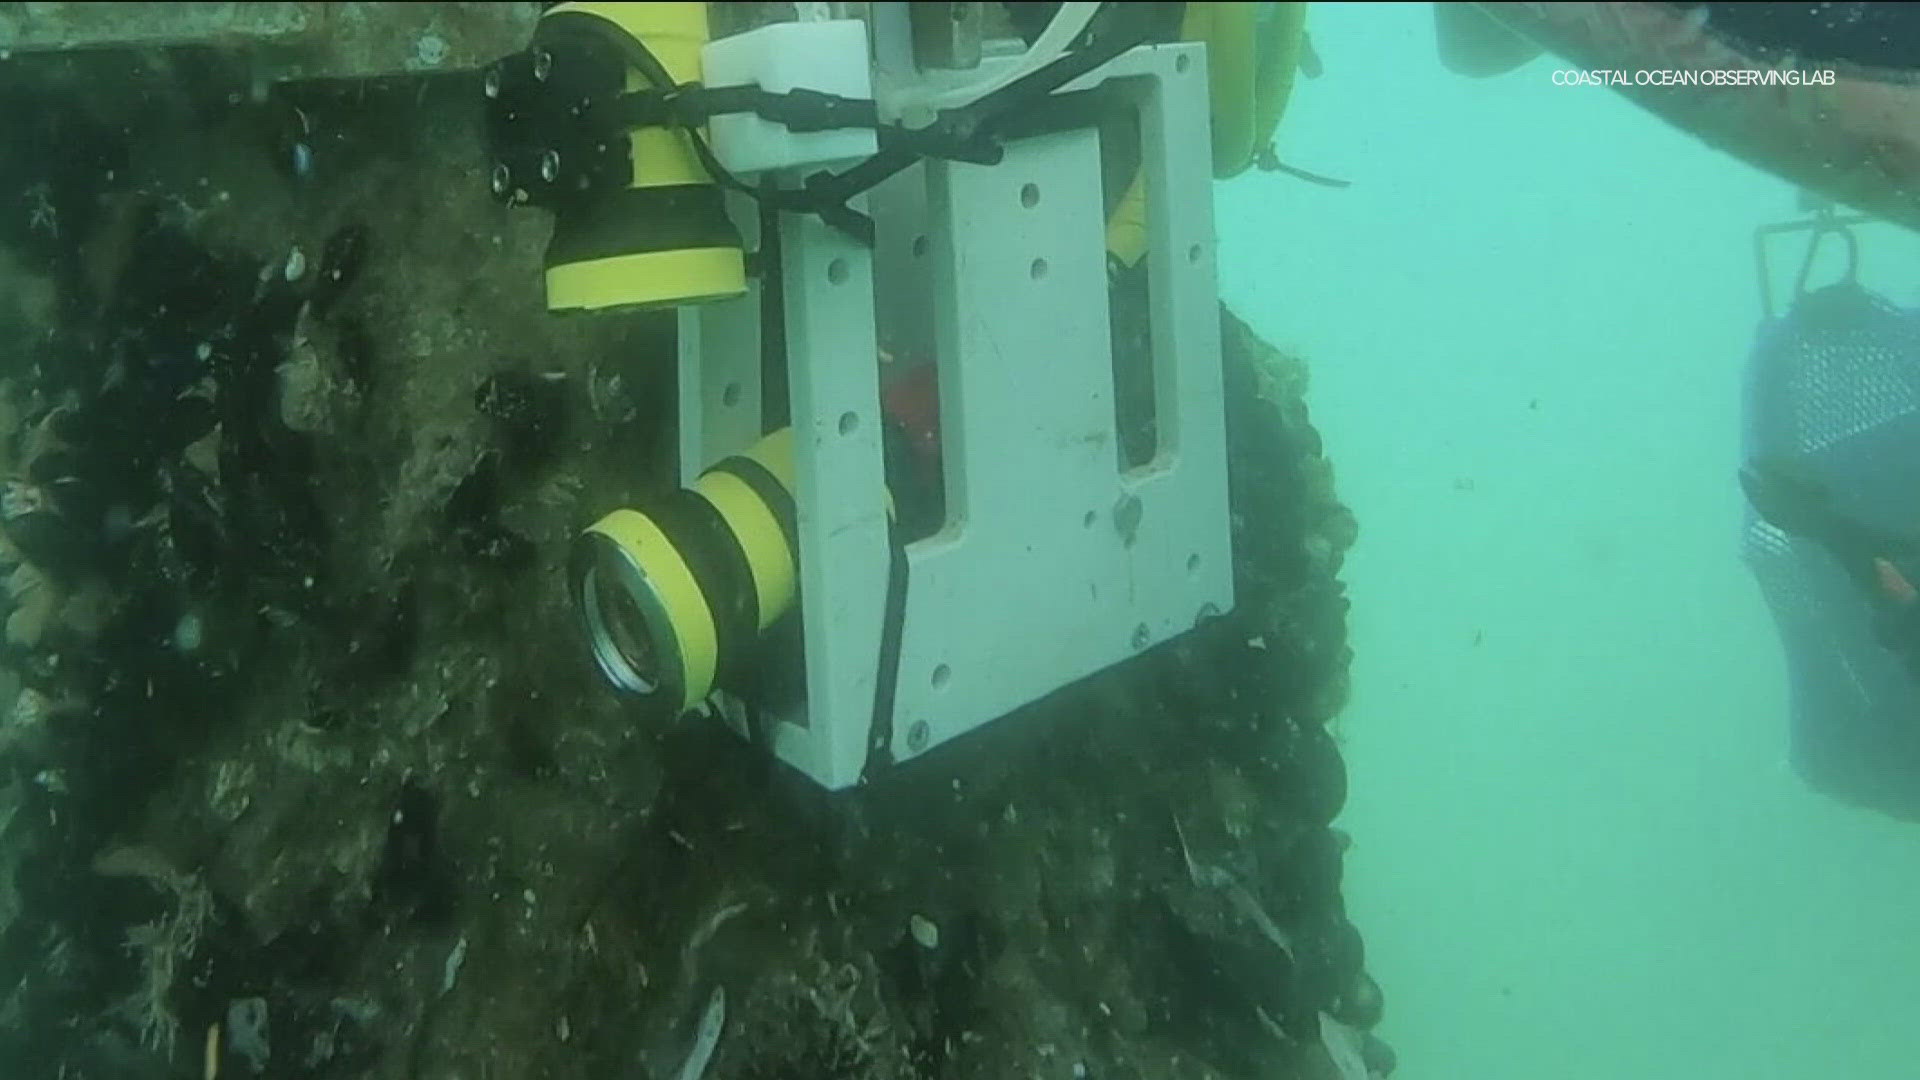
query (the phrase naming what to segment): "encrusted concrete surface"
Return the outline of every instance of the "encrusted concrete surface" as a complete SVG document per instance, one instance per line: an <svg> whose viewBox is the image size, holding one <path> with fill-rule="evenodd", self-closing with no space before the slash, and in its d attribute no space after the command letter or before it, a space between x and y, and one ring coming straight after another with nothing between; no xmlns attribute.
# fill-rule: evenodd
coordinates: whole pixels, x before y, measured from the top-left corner
<svg viewBox="0 0 1920 1080"><path fill-rule="evenodd" d="M1381 1005L1339 895L1345 775L1333 733L1348 667L1339 559L1355 535L1303 406L1303 369L1225 315L1239 607L1186 637L1047 699L863 788L828 796L715 725L650 717L602 687L585 655L561 586L568 537L605 511L662 490L673 478L672 322L656 316L550 317L540 301L540 259L551 221L489 201L477 76L280 87L257 97L229 65L100 56L15 57L0 69L0 443L9 592L5 660L12 707L0 729L0 1062L39 1077L690 1077L781 1078L1354 1078L1390 1068L1390 1052L1367 1036ZM1142 328L1120 323L1116 340L1137 349Z"/></svg>

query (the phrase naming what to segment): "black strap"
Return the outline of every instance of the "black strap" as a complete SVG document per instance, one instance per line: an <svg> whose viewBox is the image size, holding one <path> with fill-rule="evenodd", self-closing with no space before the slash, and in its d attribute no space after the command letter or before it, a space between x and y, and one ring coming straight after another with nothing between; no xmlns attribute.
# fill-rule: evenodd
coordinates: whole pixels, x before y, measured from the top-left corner
<svg viewBox="0 0 1920 1080"><path fill-rule="evenodd" d="M677 126L696 127L706 124L713 116L752 113L798 134L850 128L879 128L876 103L799 87L785 92L768 91L753 85L709 87L698 84L685 84L662 90L656 87L621 95L614 101L611 114L622 128Z"/></svg>
<svg viewBox="0 0 1920 1080"><path fill-rule="evenodd" d="M941 141L968 144L991 139L1000 129L1049 97L1055 89L1099 67L1152 37L1150 26L1141 25L1108 35L1081 51L1070 52L963 107L944 111L932 126ZM913 144L886 146L872 158L839 174L817 173L805 180L805 194L823 220L870 245L873 241L873 221L845 207L847 202L918 162L924 154ZM997 145L991 158L978 163L995 164L998 160Z"/></svg>
<svg viewBox="0 0 1920 1080"><path fill-rule="evenodd" d="M892 748L895 709L906 603L908 561L905 547L900 541L897 529L890 522L888 532L890 560L881 639L877 660L874 706L870 727L867 757L861 776L861 783L872 783L895 763Z"/></svg>
<svg viewBox="0 0 1920 1080"><path fill-rule="evenodd" d="M791 494L775 475L757 460L741 455L735 455L724 459L712 467L712 471L722 471L734 476L748 486L763 503L775 518L789 551L797 562L798 547L795 504Z"/></svg>
<svg viewBox="0 0 1920 1080"><path fill-rule="evenodd" d="M716 642L715 685L729 684L735 680L759 626L758 594L753 587L750 566L745 552L726 517L704 497L686 488L666 493L649 506L648 514L669 538L691 573L712 616Z"/></svg>

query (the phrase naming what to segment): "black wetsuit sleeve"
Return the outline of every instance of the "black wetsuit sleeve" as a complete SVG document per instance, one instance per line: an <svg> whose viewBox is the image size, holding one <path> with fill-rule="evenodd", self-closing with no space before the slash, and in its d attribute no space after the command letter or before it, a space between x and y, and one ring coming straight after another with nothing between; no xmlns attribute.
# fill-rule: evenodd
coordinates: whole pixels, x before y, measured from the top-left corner
<svg viewBox="0 0 1920 1080"><path fill-rule="evenodd" d="M1704 9L1708 26L1718 34L1768 58L1784 60L1790 57L1803 62L1842 62L1899 71L1920 71L1920 4L1908 2L1765 3L1750 2L1715 2L1707 3L1675 3L1668 6L1694 12Z"/></svg>

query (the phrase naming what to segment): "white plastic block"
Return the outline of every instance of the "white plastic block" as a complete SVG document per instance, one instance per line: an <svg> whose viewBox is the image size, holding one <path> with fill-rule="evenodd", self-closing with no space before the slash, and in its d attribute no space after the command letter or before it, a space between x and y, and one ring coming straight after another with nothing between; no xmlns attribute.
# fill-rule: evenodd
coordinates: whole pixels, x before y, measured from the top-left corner
<svg viewBox="0 0 1920 1080"><path fill-rule="evenodd" d="M776 94L804 88L864 101L873 97L865 23L857 19L822 22L775 24L709 43L703 50L703 80L708 87L754 85ZM716 116L709 121L710 140L716 157L732 173L748 175L777 170L812 167L868 157L877 152L877 137L871 129L843 129L798 134L749 112Z"/></svg>

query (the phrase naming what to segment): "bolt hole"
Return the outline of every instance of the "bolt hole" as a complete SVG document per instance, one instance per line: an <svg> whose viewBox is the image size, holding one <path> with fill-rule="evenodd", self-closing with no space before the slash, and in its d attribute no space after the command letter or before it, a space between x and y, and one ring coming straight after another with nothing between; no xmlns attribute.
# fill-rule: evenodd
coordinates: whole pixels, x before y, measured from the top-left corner
<svg viewBox="0 0 1920 1080"><path fill-rule="evenodd" d="M1035 258L1030 265L1030 275L1033 280L1040 280L1044 278L1048 271L1048 265L1045 259Z"/></svg>
<svg viewBox="0 0 1920 1080"><path fill-rule="evenodd" d="M1186 567L1189 574L1197 573L1200 567L1201 562L1199 554L1190 554L1186 562Z"/></svg>
<svg viewBox="0 0 1920 1080"><path fill-rule="evenodd" d="M1033 183L1027 183L1022 186L1020 194L1021 205L1026 208L1032 208L1036 206L1040 197L1039 187Z"/></svg>
<svg viewBox="0 0 1920 1080"><path fill-rule="evenodd" d="M1141 650L1147 647L1150 640L1150 633L1148 627L1143 623L1136 626L1132 636L1132 645L1135 650Z"/></svg>
<svg viewBox="0 0 1920 1080"><path fill-rule="evenodd" d="M836 285L845 283L849 276L849 266L844 258L835 258L828 263L827 274L829 282Z"/></svg>
<svg viewBox="0 0 1920 1080"><path fill-rule="evenodd" d="M846 436L853 434L859 426L859 419L856 413L849 411L843 413L838 419L838 430L841 435Z"/></svg>
<svg viewBox="0 0 1920 1080"><path fill-rule="evenodd" d="M934 688L943 688L951 681L951 668L945 664L939 664L933 669L931 681Z"/></svg>
<svg viewBox="0 0 1920 1080"><path fill-rule="evenodd" d="M916 721L910 728L908 736L909 749L916 753L926 750L930 737L930 731L926 721Z"/></svg>
<svg viewBox="0 0 1920 1080"><path fill-rule="evenodd" d="M1188 259L1191 264L1199 264L1202 254L1202 247L1198 244L1192 244L1188 250Z"/></svg>
<svg viewBox="0 0 1920 1080"><path fill-rule="evenodd" d="M736 406L740 400L741 390L740 384L736 382L730 382L724 388L721 396L722 404L727 407Z"/></svg>
<svg viewBox="0 0 1920 1080"><path fill-rule="evenodd" d="M916 257L922 257L926 255L929 245L928 238L924 235L917 235L912 242L912 254Z"/></svg>
<svg viewBox="0 0 1920 1080"><path fill-rule="evenodd" d="M1083 516L1083 526L1087 528L1092 528L1097 520L1096 512L1092 510L1087 510Z"/></svg>
<svg viewBox="0 0 1920 1080"><path fill-rule="evenodd" d="M1190 59L1187 55L1183 54L1176 57L1175 64L1176 72L1184 74L1190 69Z"/></svg>

